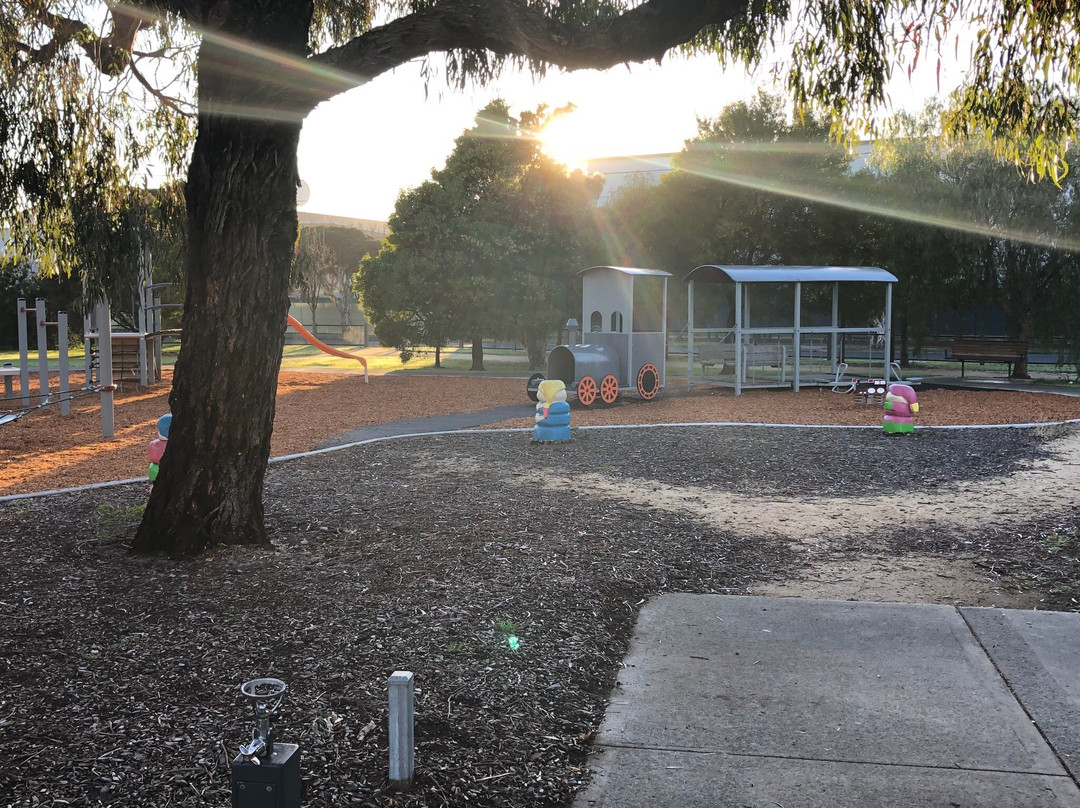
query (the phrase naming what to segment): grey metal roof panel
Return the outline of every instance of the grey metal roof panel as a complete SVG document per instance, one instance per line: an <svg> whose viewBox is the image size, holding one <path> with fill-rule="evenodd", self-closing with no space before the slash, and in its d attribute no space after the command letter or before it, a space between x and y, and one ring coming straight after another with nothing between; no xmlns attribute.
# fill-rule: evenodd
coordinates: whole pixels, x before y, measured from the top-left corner
<svg viewBox="0 0 1080 808"><path fill-rule="evenodd" d="M672 273L666 271L654 269L613 266L594 266L577 271L577 274L584 274L591 271L604 269L611 270L630 275L641 275L654 276L671 277Z"/></svg>
<svg viewBox="0 0 1080 808"><path fill-rule="evenodd" d="M883 269L875 267L803 266L769 265L704 265L696 268L686 275L686 279L716 280L721 279L718 275L726 276L728 280L740 283L763 282L883 282L894 283L898 280L893 274Z"/></svg>

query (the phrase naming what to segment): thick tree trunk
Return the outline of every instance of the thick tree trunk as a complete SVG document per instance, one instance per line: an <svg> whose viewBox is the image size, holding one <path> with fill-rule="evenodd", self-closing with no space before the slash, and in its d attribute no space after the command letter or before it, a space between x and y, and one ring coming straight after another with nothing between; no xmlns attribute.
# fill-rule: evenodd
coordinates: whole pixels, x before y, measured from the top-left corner
<svg viewBox="0 0 1080 808"><path fill-rule="evenodd" d="M435 347L434 368L439 369L441 368L441 347L437 345Z"/></svg>
<svg viewBox="0 0 1080 808"><path fill-rule="evenodd" d="M528 358L530 370L537 370L545 365L544 347L545 347L543 339L532 339L525 342L525 346Z"/></svg>
<svg viewBox="0 0 1080 808"><path fill-rule="evenodd" d="M483 351L482 336L476 333L472 339L471 355L472 359L471 371L485 371L483 359Z"/></svg>
<svg viewBox="0 0 1080 808"><path fill-rule="evenodd" d="M167 448L132 549L139 551L164 551L176 556L194 554L213 544L266 544L262 488L270 449L277 378L283 345L293 247L297 232L295 197L298 180L296 153L303 114L299 111L276 108L283 97L249 71L229 69L229 55L207 37L199 56L200 106L198 129L186 190L189 231L188 284L183 319L183 344L175 369L170 404L173 420ZM301 54L306 46L307 18L284 0L273 11L235 0L228 11L237 33ZM267 111L264 119L243 112L254 108ZM270 17L276 30L259 30Z"/></svg>
<svg viewBox="0 0 1080 808"><path fill-rule="evenodd" d="M1024 379L1030 379L1027 355L1026 353L1015 363L1011 378ZM1018 328L1018 340L1026 342L1028 339L1028 329L1025 322Z"/></svg>

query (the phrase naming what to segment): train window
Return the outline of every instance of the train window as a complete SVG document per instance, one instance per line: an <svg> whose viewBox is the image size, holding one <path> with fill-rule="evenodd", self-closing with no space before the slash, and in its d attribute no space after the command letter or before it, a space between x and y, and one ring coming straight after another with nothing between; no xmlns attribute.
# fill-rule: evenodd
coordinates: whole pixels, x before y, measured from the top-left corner
<svg viewBox="0 0 1080 808"><path fill-rule="evenodd" d="M619 333L623 332L623 316L621 312L613 312L611 315L611 331Z"/></svg>
<svg viewBox="0 0 1080 808"><path fill-rule="evenodd" d="M598 311L594 311L590 317L590 332L602 332L603 320L602 314Z"/></svg>

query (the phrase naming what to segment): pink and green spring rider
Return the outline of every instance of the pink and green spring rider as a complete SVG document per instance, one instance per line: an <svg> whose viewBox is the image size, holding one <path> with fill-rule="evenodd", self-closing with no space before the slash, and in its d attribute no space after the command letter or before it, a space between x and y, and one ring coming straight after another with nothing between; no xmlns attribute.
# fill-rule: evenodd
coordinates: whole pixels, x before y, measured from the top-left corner
<svg viewBox="0 0 1080 808"><path fill-rule="evenodd" d="M163 455L167 442L171 425L172 416L168 413L158 418L157 425L158 438L150 442L148 449L148 458L150 462L148 470L148 476L151 483L155 482L158 475L160 461Z"/></svg>
<svg viewBox="0 0 1080 808"><path fill-rule="evenodd" d="M884 434L901 434L912 433L914 429L913 414L918 412L919 408L916 391L908 385L902 384L891 384L885 396L884 405L883 428Z"/></svg>

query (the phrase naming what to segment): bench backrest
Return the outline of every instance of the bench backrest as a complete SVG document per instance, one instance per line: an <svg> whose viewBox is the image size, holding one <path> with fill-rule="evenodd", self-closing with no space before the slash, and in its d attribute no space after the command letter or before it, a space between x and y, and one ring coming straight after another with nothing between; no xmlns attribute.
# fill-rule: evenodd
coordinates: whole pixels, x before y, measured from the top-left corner
<svg viewBox="0 0 1080 808"><path fill-rule="evenodd" d="M1028 343L1024 341L982 340L955 340L952 345L953 356L967 355L989 357L999 357L1019 359L1027 355Z"/></svg>

